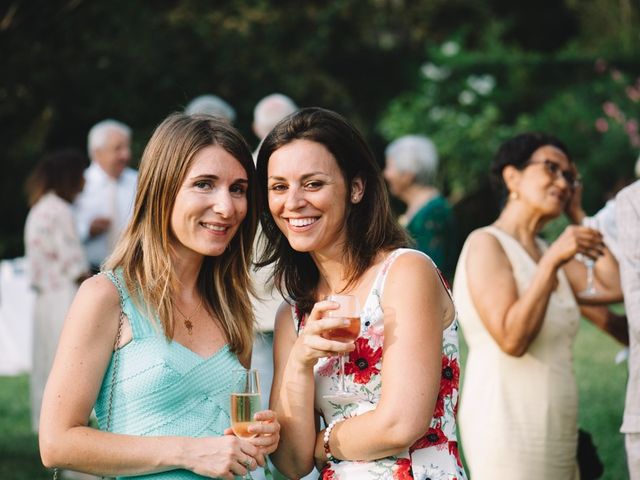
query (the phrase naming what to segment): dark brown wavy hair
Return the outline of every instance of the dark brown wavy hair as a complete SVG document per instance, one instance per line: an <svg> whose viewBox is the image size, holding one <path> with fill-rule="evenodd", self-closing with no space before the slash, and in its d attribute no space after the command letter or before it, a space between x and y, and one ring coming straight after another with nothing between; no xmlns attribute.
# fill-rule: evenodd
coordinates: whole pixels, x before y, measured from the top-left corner
<svg viewBox="0 0 640 480"><path fill-rule="evenodd" d="M336 160L348 187L355 178L361 178L365 185L363 197L359 203L353 204L349 201L349 187L344 201L347 206L345 224L347 233L343 260L346 266L347 278L347 287L353 285L372 263L379 252L407 246L411 243L406 234L394 218L390 206L388 195L381 170L360 132L340 115L332 111L316 107L301 109L278 123L262 143L257 160L257 178L259 191L265 201L260 219L264 235L261 243L259 267L274 263L274 284L288 300L296 303L303 312L308 312L317 300L315 294L319 278L319 272L309 253L295 251L277 226L266 204L268 163L271 156L276 150L298 139L313 141L326 147Z"/></svg>

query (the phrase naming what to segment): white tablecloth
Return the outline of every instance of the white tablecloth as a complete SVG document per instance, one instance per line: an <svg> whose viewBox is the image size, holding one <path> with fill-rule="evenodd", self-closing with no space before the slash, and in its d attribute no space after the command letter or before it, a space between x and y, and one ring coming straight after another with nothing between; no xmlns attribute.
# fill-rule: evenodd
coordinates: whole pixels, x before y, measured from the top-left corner
<svg viewBox="0 0 640 480"><path fill-rule="evenodd" d="M0 260L0 375L4 376L25 373L30 371L32 362L32 338L33 324L34 294L30 288L26 261L23 257L9 260Z"/></svg>

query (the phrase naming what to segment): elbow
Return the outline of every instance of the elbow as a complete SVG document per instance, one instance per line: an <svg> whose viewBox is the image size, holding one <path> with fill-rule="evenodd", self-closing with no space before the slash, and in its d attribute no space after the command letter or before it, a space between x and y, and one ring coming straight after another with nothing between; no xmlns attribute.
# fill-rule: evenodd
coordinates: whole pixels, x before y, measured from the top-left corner
<svg viewBox="0 0 640 480"><path fill-rule="evenodd" d="M522 357L527 351L529 346L529 342L513 340L511 341L503 341L498 344L502 352L510 356L518 358Z"/></svg>
<svg viewBox="0 0 640 480"><path fill-rule="evenodd" d="M400 419L396 422L385 429L385 438L386 446L389 451L400 452L410 447L419 439L424 436L429 429L435 406L435 398L429 415L425 415L421 421L407 421L411 419Z"/></svg>
<svg viewBox="0 0 640 480"><path fill-rule="evenodd" d="M287 455L283 450L281 453L277 450L270 455L271 460L279 472L287 478L295 479L304 477L312 471L314 467L314 463L312 458L303 459L298 457L290 452Z"/></svg>
<svg viewBox="0 0 640 480"><path fill-rule="evenodd" d="M60 464L59 457L59 452L57 447L57 443L49 436L41 434L39 440L39 447L42 464L48 469L56 467Z"/></svg>

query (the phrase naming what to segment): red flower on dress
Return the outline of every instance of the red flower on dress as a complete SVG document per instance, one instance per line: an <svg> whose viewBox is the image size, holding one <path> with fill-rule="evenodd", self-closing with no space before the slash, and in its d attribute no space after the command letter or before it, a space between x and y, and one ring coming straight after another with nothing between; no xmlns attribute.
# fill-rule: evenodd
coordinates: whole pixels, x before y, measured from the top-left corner
<svg viewBox="0 0 640 480"><path fill-rule="evenodd" d="M380 374L380 370L376 366L382 355L382 348L372 349L369 344L367 338L359 337L355 343L355 350L350 353L348 361L345 364L345 375L354 375L353 382L360 384L365 384L369 382L372 375L376 375Z"/></svg>
<svg viewBox="0 0 640 480"><path fill-rule="evenodd" d="M458 447L458 443L455 441L449 441L448 444L449 454L454 456L460 468L461 467L462 469L462 464L459 453Z"/></svg>
<svg viewBox="0 0 640 480"><path fill-rule="evenodd" d="M336 479L335 474L335 472L327 465L322 471L321 476L321 480L334 480Z"/></svg>
<svg viewBox="0 0 640 480"><path fill-rule="evenodd" d="M447 356L443 354L442 361L442 366L440 386L439 396L445 397L451 395L453 391L458 389L460 372L459 364L455 358L451 359Z"/></svg>
<svg viewBox="0 0 640 480"><path fill-rule="evenodd" d="M410 453L416 450L436 446L440 449L443 448L444 444L447 444L448 440L443 431L439 428L430 427L427 433L413 444L410 449Z"/></svg>
<svg viewBox="0 0 640 480"><path fill-rule="evenodd" d="M396 460L396 463L393 469L393 480L413 480L413 477L411 467L411 463L409 459L405 458L400 458Z"/></svg>
<svg viewBox="0 0 640 480"><path fill-rule="evenodd" d="M437 398L437 399L433 416L433 418L439 418L443 416L444 416L445 411L444 410L444 398L443 396L439 394Z"/></svg>

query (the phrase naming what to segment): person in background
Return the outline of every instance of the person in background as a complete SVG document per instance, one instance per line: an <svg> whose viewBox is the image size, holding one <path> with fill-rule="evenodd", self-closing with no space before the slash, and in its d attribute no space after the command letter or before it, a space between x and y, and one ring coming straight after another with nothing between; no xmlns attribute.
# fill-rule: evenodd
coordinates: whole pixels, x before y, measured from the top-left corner
<svg viewBox="0 0 640 480"><path fill-rule="evenodd" d="M269 403L268 395L270 391L273 375L273 331L276 312L283 299L273 285L273 266L252 269L252 277L257 296L251 298L256 319L258 332L253 350L252 366L260 371L263 390L267 395L263 396L265 409ZM280 120L293 113L298 109L290 98L278 93L274 93L265 97L258 102L254 110L253 129L261 144L266 136ZM254 253L259 250L261 234L259 227L254 247ZM258 152L259 148L254 154L254 158Z"/></svg>
<svg viewBox="0 0 640 480"><path fill-rule="evenodd" d="M622 299L617 265L598 231L585 226L569 225L550 246L538 236L543 226L566 212L578 185L577 171L565 145L553 136L535 133L525 133L512 138L502 144L491 166L492 180L502 197L504 207L494 224L472 232L464 244L455 275L454 296L463 332L469 348L462 390L459 419L462 443L471 478L478 480L505 478L517 480L550 479L577 479L580 475L577 460L578 434L577 416L578 400L572 361L572 347L579 328L581 302L607 304ZM577 253L595 260L595 285L598 295L591 298L581 295L587 284L587 271L584 263L576 259Z"/></svg>
<svg viewBox="0 0 640 480"><path fill-rule="evenodd" d="M111 252L130 217L136 188L137 172L128 166L131 160L130 142L131 138L131 129L126 125L116 120L108 119L95 124L90 130L88 136L88 151L91 163L84 175L86 183L83 191L76 200L75 209L77 226L80 237L83 242L88 260L93 271L98 272L102 264Z"/></svg>
<svg viewBox="0 0 640 480"><path fill-rule="evenodd" d="M422 252L405 248L410 241L393 217L382 173L360 133L339 114L319 108L305 108L279 123L265 139L258 155L258 183L264 198L268 198L268 209L260 216L266 241L261 263L274 263L275 280L292 304L282 302L275 323L275 372L271 403L282 424L280 445L271 457L280 471L290 478L300 478L316 465L324 479L446 478L453 480L466 478L458 454L455 422L459 373L456 310L434 263ZM329 339L330 330L347 325L346 318L326 318L339 304L322 299L333 293L356 295L362 308L357 340L341 341ZM348 398L326 397L335 394L340 385L338 355L347 354L345 365L346 387L354 394ZM319 427L318 417L322 417L327 428Z"/></svg>
<svg viewBox="0 0 640 480"><path fill-rule="evenodd" d="M261 385L264 395L262 396L263 408L268 408L273 375L273 345L274 323L276 312L283 299L273 284L273 271L272 264L261 268L253 268L251 274L256 295L251 297L258 330L253 348L252 359L252 367L260 371ZM279 93L274 93L266 96L257 103L254 109L252 128L260 143L253 154L255 160L263 140L279 121L298 110L296 104L288 97ZM259 252L262 235L259 227L254 244L254 252ZM259 470L253 475L256 479L263 478L263 472ZM314 478L318 475L308 475L305 479Z"/></svg>
<svg viewBox="0 0 640 480"><path fill-rule="evenodd" d="M236 113L235 109L219 96L208 94L197 97L190 101L188 105L185 108L185 114L190 115L204 114L213 116L224 119L231 124L235 123Z"/></svg>
<svg viewBox="0 0 640 480"><path fill-rule="evenodd" d="M230 428L230 397L233 390L233 370L249 367L254 324L249 295L251 285L248 273L257 221L254 165L249 147L236 129L223 120L208 116L172 114L156 128L143 154L133 216L103 272L82 283L68 314L44 397L41 419L40 451L44 465L121 478L176 479L232 478L264 464L264 456L277 448L279 424L273 411L258 412L248 430L252 437L238 438ZM94 406L100 430L87 425Z"/></svg>
<svg viewBox="0 0 640 480"><path fill-rule="evenodd" d="M256 105L254 109L252 128L260 143L254 152L254 158L256 158L261 144L263 140L279 121L298 110L297 106L292 99L287 96L280 93L273 93L262 98Z"/></svg>
<svg viewBox="0 0 640 480"><path fill-rule="evenodd" d="M640 179L618 193L616 197L616 219L618 234L618 251L625 308L629 327L629 348L628 369L629 373L623 422L621 431L625 436L625 444L630 480L640 480Z"/></svg>
<svg viewBox="0 0 640 480"><path fill-rule="evenodd" d="M430 256L448 280L452 280L456 261L457 245L453 213L449 203L436 187L435 183L438 167L438 154L435 146L430 139L422 135L406 135L395 140L387 146L385 153L386 159L384 175L391 193L408 205L406 210L400 218L400 222L407 230L416 243L416 248Z"/></svg>
<svg viewBox="0 0 640 480"><path fill-rule="evenodd" d="M89 268L74 222L72 204L77 195L82 191L84 183L83 172L88 164L87 157L74 150L62 150L45 156L35 167L27 179L26 186L30 208L26 221L24 234L25 250L31 276L30 281L35 293L35 316L33 324L33 365L30 378L31 422L34 433L38 431L41 403L47 377L52 366L56 348L65 316L81 281L87 277Z"/></svg>

